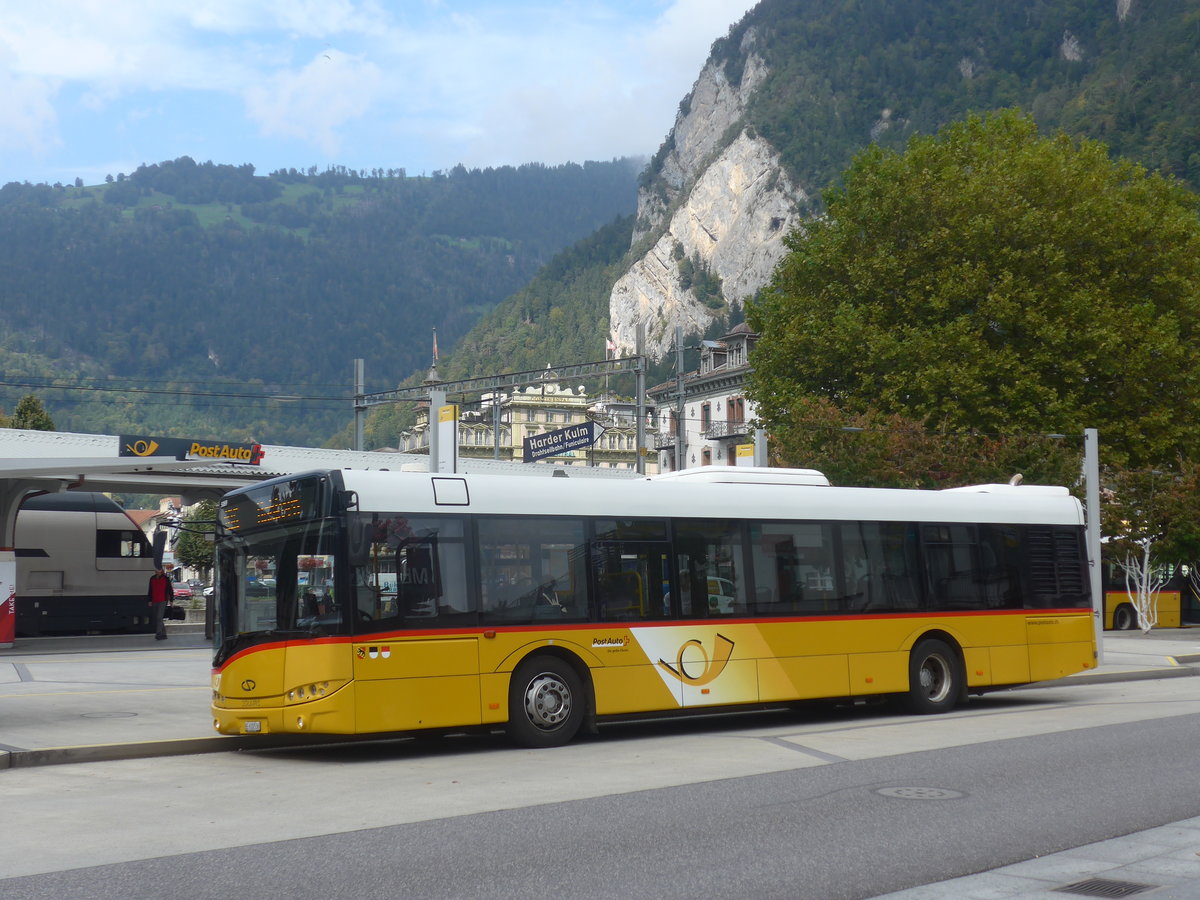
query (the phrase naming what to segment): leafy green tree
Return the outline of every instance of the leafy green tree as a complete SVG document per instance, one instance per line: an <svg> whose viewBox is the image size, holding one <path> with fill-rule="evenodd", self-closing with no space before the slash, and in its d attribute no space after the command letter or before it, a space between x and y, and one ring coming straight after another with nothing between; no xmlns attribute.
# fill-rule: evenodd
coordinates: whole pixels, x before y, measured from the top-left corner
<svg viewBox="0 0 1200 900"><path fill-rule="evenodd" d="M807 398L822 397L846 414L900 416L934 432L1006 434L1079 433L1086 427L1098 427L1109 463L1137 466L1194 455L1200 441L1200 224L1197 197L1183 186L1126 161L1111 161L1101 143L1039 136L1032 120L1014 109L949 125L935 137L914 137L903 154L874 147L861 152L828 198L828 214L795 233L769 288L747 309L748 322L763 336L754 354L751 392L765 426L781 436Z"/></svg>
<svg viewBox="0 0 1200 900"><path fill-rule="evenodd" d="M1102 475L1102 531L1107 537L1104 552L1105 559L1123 574L1130 600L1137 612L1139 626L1147 632L1157 621L1157 594L1172 573L1185 566L1193 573L1200 558L1200 465L1181 459L1172 464L1153 469L1107 469Z"/></svg>
<svg viewBox="0 0 1200 900"><path fill-rule="evenodd" d="M206 573L213 568L214 552L214 544L206 537L215 531L216 505L212 500L203 500L195 505L185 518L175 546L176 559L183 565Z"/></svg>
<svg viewBox="0 0 1200 900"><path fill-rule="evenodd" d="M798 400L787 419L772 428L770 444L772 464L811 467L822 471L834 484L887 487L935 489L967 484L1007 481L1019 474L1027 483L1073 484L1078 478L1081 462L1081 442L1060 436L986 434L926 429L922 423L897 414L886 415L873 411L849 415L826 398L808 397Z"/></svg>
<svg viewBox="0 0 1200 900"><path fill-rule="evenodd" d="M39 398L34 395L27 395L19 401L7 426L16 429L21 429L47 431L56 431L55 425Z"/></svg>

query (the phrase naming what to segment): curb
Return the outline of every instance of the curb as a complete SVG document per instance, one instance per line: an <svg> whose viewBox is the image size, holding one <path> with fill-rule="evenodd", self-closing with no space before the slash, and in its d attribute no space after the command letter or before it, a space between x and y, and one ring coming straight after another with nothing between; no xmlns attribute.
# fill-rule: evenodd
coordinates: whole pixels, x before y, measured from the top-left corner
<svg viewBox="0 0 1200 900"><path fill-rule="evenodd" d="M294 735L269 737L220 736L186 739L175 739L134 743L68 746L25 750L13 749L0 750L0 770L77 763L110 761L236 751L275 750L370 742L387 739L388 735L372 734L342 736L334 735L308 736Z"/></svg>
<svg viewBox="0 0 1200 900"><path fill-rule="evenodd" d="M1073 675L1051 681L1038 682L1013 688L1015 690L1075 685L1163 679L1199 676L1200 668L1182 665L1168 667L1122 672L1100 673ZM1198 656L1196 661L1200 661Z"/></svg>
<svg viewBox="0 0 1200 900"><path fill-rule="evenodd" d="M405 734L369 734L365 735L343 735L217 736L114 744L82 745L34 749L0 748L0 770L76 763L110 761L237 751L276 750L375 742L410 736ZM1200 654L1166 658L1174 665L1161 668L1081 675L1011 687L1006 690L1027 690L1074 685L1150 680L1200 676L1200 668L1187 664L1200 662Z"/></svg>

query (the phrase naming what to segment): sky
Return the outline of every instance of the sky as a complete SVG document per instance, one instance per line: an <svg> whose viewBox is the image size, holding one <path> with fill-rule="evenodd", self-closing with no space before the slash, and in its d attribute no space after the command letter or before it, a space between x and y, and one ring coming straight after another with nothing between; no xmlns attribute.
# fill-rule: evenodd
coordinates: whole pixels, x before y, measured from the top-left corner
<svg viewBox="0 0 1200 900"><path fill-rule="evenodd" d="M95 184L150 163L189 156L198 162L253 165L263 175L280 168L338 165L361 170L401 168L413 176L462 164L470 168L538 162L552 164L653 155L672 126L679 103L691 88L715 39L726 34L756 0L245 0L0 0L0 181Z"/></svg>

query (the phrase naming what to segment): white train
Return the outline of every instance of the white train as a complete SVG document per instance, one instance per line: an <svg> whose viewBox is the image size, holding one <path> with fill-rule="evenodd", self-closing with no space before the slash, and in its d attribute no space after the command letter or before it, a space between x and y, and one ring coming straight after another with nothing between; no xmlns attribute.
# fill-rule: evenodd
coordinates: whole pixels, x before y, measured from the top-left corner
<svg viewBox="0 0 1200 900"><path fill-rule="evenodd" d="M114 501L100 493L68 492L33 496L24 502L17 517L15 539L17 569L16 634L28 636L57 633L81 633L107 631L144 632L152 630L146 596L148 581L155 568L152 545L125 511Z"/></svg>

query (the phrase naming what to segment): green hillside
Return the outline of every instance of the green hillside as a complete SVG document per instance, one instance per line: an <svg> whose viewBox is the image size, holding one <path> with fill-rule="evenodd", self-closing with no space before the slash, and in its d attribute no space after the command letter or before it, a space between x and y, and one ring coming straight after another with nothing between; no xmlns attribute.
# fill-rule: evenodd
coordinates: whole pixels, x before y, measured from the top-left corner
<svg viewBox="0 0 1200 900"><path fill-rule="evenodd" d="M427 361L433 327L448 348L497 303L521 288L558 250L633 209L636 161L474 170L458 169L414 179L399 173L279 172L257 177L251 168L181 160L138 168L99 187L9 184L0 190L0 293L5 313L0 325L0 405L11 410L20 396L37 392L61 430L218 436L276 442L321 443L348 420L353 358L365 359L370 390L390 388Z"/></svg>
<svg viewBox="0 0 1200 900"><path fill-rule="evenodd" d="M1073 135L1106 141L1116 155L1127 157L1200 186L1200 10L1192 0L1032 0L968 0L764 0L714 44L711 52L733 84L739 82L751 53L766 61L770 74L754 95L745 121L779 149L785 165L806 189L820 190L840 174L855 151L871 141L898 148L914 133L930 134L968 112L1018 106L1032 114L1043 131L1061 128ZM643 178L647 185L655 184L669 139Z"/></svg>
<svg viewBox="0 0 1200 900"><path fill-rule="evenodd" d="M141 168L97 187L9 184L0 190L0 367L0 405L11 411L18 397L36 391L60 428L101 431L136 430L310 443L342 441L349 418L351 359L363 357L372 392L423 377L429 363L431 329L437 327L445 377L594 360L603 354L610 287L629 261L625 219L634 211L634 185L668 192L661 170L671 136L639 177L634 161L447 172L413 179L401 171L287 170L260 177L250 168L180 160ZM752 53L765 61L769 74L750 99L743 125L768 138L797 182L819 195L869 142L900 148L914 133L930 133L970 112L1017 106L1033 115L1042 130L1101 139L1117 154L1200 186L1200 10L1192 0L764 0L712 46L713 57L736 85ZM372 445L392 445L400 410L373 414ZM45 387L51 384L87 386L73 393Z"/></svg>
<svg viewBox="0 0 1200 900"><path fill-rule="evenodd" d="M764 0L713 45L712 56L732 84L739 84L751 53L764 59L769 75L751 97L744 121L723 136L730 141L745 126L766 137L779 150L784 167L809 191L818 193L836 180L857 152L872 142L899 149L915 133L930 133L970 112L1019 105L1033 115L1044 133L1061 128L1073 135L1104 140L1114 152L1200 186L1200 9L1185 0L1133 0L1123 21L1113 0L863 0ZM515 301L501 305L464 338L461 346L515 349L528 368L566 358L559 350L572 335L536 318L527 323L518 310L563 302L554 286L539 278ZM674 140L670 134L640 178L643 188L671 196L661 168ZM576 282L613 283L630 261L613 259L571 276ZM484 374L492 363L488 354L465 353L455 359L467 374ZM598 287L588 315L607 316L606 292ZM738 322L735 313L699 337L712 338ZM651 382L669 377L669 359L651 374ZM690 109L691 96L682 101L681 112ZM562 319L575 321L572 309ZM576 359L596 359L595 352Z"/></svg>

